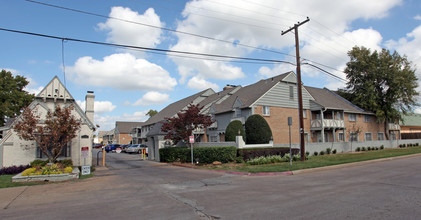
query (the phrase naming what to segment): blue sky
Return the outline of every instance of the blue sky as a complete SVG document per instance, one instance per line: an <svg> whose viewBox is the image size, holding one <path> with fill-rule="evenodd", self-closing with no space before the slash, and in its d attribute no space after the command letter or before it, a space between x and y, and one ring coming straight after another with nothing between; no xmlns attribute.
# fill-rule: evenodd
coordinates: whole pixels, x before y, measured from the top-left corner
<svg viewBox="0 0 421 220"><path fill-rule="evenodd" d="M170 0L122 0L116 1L92 0L88 1L76 0L38 0L40 2L99 15L95 16L23 0L1 0L0 28L10 29L68 38L154 48L233 56L286 61L295 63L294 37L292 33L281 36L281 31L309 17L310 21L300 27L300 55L305 61L317 65L341 78L346 78L342 71L348 61L347 52L355 45L368 47L374 50L385 48L407 56L414 66L421 67L421 2L413 0L373 0L369 1L293 0L200 0L192 1ZM100 125L100 130L112 130L116 121L146 121L149 109L160 110L173 102L207 88L212 88L216 91L221 90L226 84L247 85L263 79L289 71L295 71L295 66L287 64L265 63L242 63L227 59L208 59L176 56L166 53L159 54L78 42L60 40L0 31L0 68L8 70L17 75L23 75L31 81L26 90L34 93L38 92L56 75L64 82L74 98L82 104L87 90L94 90L96 95L95 112L95 123ZM344 86L344 82L333 78L320 71L303 65L303 83L308 86L336 89ZM191 35L199 35L219 40L212 40ZM421 79L421 71L417 70L417 76ZM63 72L63 53L65 67ZM173 32L164 29L178 30Z"/></svg>

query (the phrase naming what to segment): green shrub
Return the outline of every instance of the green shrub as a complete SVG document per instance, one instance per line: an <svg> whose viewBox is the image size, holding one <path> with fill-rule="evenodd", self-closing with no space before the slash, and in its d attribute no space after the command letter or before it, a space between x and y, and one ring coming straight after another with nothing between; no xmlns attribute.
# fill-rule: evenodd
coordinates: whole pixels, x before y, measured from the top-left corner
<svg viewBox="0 0 421 220"><path fill-rule="evenodd" d="M320 151L320 155L324 155L326 153L324 151Z"/></svg>
<svg viewBox="0 0 421 220"><path fill-rule="evenodd" d="M227 127L225 133L225 141L236 141L236 136L240 135L237 133L241 132L239 134L244 137L243 138L244 142L246 140L245 131L242 122L238 120L233 120L235 121L230 122Z"/></svg>
<svg viewBox="0 0 421 220"><path fill-rule="evenodd" d="M30 163L31 167L42 166L44 166L49 162L45 160L41 160L37 159L38 160L35 160Z"/></svg>
<svg viewBox="0 0 421 220"><path fill-rule="evenodd" d="M283 159L281 156L277 155L272 155L274 156L263 157L265 156L258 157L246 162L249 165L259 165L264 164L277 163L285 161L285 156ZM288 160L289 162L289 159Z"/></svg>
<svg viewBox="0 0 421 220"><path fill-rule="evenodd" d="M331 152L334 154L338 153L337 152L337 150L335 149Z"/></svg>
<svg viewBox="0 0 421 220"><path fill-rule="evenodd" d="M200 163L208 164L217 161L224 163L231 162L236 160L237 151L237 147L197 147L193 149L193 155L194 159L198 158ZM160 159L161 162L173 162L178 161L183 162L187 162L191 161L191 149L184 147L172 147L166 148L159 149Z"/></svg>
<svg viewBox="0 0 421 220"><path fill-rule="evenodd" d="M235 158L235 162L238 163L244 163L244 159L240 156L238 156Z"/></svg>
<svg viewBox="0 0 421 220"><path fill-rule="evenodd" d="M306 151L305 155L306 155L307 158L310 154L310 152Z"/></svg>
<svg viewBox="0 0 421 220"><path fill-rule="evenodd" d="M358 146L355 151L358 152L362 151L361 150L360 146L359 148Z"/></svg>
<svg viewBox="0 0 421 220"><path fill-rule="evenodd" d="M379 147L375 147L375 150L379 150Z"/></svg>
<svg viewBox="0 0 421 220"><path fill-rule="evenodd" d="M371 151L371 147L367 147L367 151Z"/></svg>
<svg viewBox="0 0 421 220"><path fill-rule="evenodd" d="M380 150L383 150L384 149L384 145L381 145L380 148Z"/></svg>
<svg viewBox="0 0 421 220"><path fill-rule="evenodd" d="M246 143L249 144L268 144L272 137L272 133L270 128L267 122L262 116L258 115L253 115L249 117L248 118L245 123Z"/></svg>
<svg viewBox="0 0 421 220"><path fill-rule="evenodd" d="M361 151L366 151L366 148L364 147L362 147Z"/></svg>
<svg viewBox="0 0 421 220"><path fill-rule="evenodd" d="M326 154L331 154L331 149L330 148L326 148Z"/></svg>
<svg viewBox="0 0 421 220"><path fill-rule="evenodd" d="M318 152L316 151L312 154L315 156L319 155L318 154Z"/></svg>
<svg viewBox="0 0 421 220"><path fill-rule="evenodd" d="M73 166L73 163L71 159L63 159L65 160L60 160L56 162L59 163L65 166L66 167L67 167L71 166L69 167Z"/></svg>
<svg viewBox="0 0 421 220"><path fill-rule="evenodd" d="M419 143L416 143L415 146L419 146Z"/></svg>
<svg viewBox="0 0 421 220"><path fill-rule="evenodd" d="M238 155L242 157L244 161L248 161L254 158L260 157L263 156L280 155L282 158L285 154L290 152L290 149L285 147L281 147L279 148L252 148L242 149L238 149ZM299 149L295 148L291 149L293 155L299 153Z"/></svg>

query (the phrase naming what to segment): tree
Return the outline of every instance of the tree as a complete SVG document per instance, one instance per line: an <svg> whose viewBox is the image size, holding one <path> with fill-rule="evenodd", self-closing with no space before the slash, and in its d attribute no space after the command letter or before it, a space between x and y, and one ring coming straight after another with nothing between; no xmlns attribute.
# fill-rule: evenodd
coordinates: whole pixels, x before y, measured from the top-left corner
<svg viewBox="0 0 421 220"><path fill-rule="evenodd" d="M48 158L49 162L55 162L69 142L76 136L76 132L80 129L81 122L72 115L73 106L71 105L62 109L58 104L54 112L48 111L46 118L44 123L41 123L40 117L35 115L34 114L31 109L27 108L22 112L21 118L14 127L15 130L20 138L29 141L35 141L37 145Z"/></svg>
<svg viewBox="0 0 421 220"><path fill-rule="evenodd" d="M32 102L34 95L30 94L26 91L22 90L27 86L29 82L27 81L25 77L17 75L15 78L10 71L2 70L0 74L0 127L4 126L6 117L13 118L20 114L22 110Z"/></svg>
<svg viewBox="0 0 421 220"><path fill-rule="evenodd" d="M242 122L238 120L233 120L235 121L230 122L227 127L225 133L225 141L236 141L236 136L240 136L239 135L243 136L243 140L246 140L245 131Z"/></svg>
<svg viewBox="0 0 421 220"><path fill-rule="evenodd" d="M158 112L159 111L155 110L150 109L146 114L147 115L150 117L152 117L158 113Z"/></svg>
<svg viewBox="0 0 421 220"><path fill-rule="evenodd" d="M245 123L246 143L249 144L268 144L272 137L272 133L270 127L265 119L260 115L255 114L251 116L247 119Z"/></svg>
<svg viewBox="0 0 421 220"><path fill-rule="evenodd" d="M185 141L183 142L188 143L189 138L194 130L199 129L205 129L213 123L212 117L205 115L201 114L200 112L203 107L199 107L199 105L189 105L187 109L178 113L175 117L170 118L166 118L167 122L164 123L161 128L161 131L167 132L166 139L171 139L175 145L180 141Z"/></svg>
<svg viewBox="0 0 421 220"><path fill-rule="evenodd" d="M353 103L366 110L373 112L376 116L379 123L384 123L385 134L387 139L389 139L388 134L389 133L388 124L402 119L402 113L405 115L413 111L413 108L418 105L415 98L420 94L415 90L418 86L417 79L415 72L410 61L407 60L406 56L402 57L395 51L392 55L389 50L384 49L380 52L376 51L372 52L368 49L364 47L355 47L347 53L351 60L347 64L345 71L348 81L346 90L339 93Z"/></svg>

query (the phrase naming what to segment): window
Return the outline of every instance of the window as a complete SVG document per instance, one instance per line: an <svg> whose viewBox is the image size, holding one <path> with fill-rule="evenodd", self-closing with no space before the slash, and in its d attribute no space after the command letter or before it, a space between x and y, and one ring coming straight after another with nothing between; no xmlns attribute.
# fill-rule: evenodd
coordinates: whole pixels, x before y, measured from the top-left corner
<svg viewBox="0 0 421 220"><path fill-rule="evenodd" d="M354 141L358 141L358 134L356 133L350 133L349 141L353 142Z"/></svg>
<svg viewBox="0 0 421 220"><path fill-rule="evenodd" d="M343 112L337 112L336 115L336 120L343 120Z"/></svg>
<svg viewBox="0 0 421 220"><path fill-rule="evenodd" d="M270 115L270 110L269 106L263 106L263 115L268 116Z"/></svg>
<svg viewBox="0 0 421 220"><path fill-rule="evenodd" d="M309 143L309 134L306 132L305 131L304 136L305 143Z"/></svg>
<svg viewBox="0 0 421 220"><path fill-rule="evenodd" d="M371 122L372 121L372 117L369 115L364 115L364 121L367 122Z"/></svg>
<svg viewBox="0 0 421 220"><path fill-rule="evenodd" d="M237 118L242 116L242 113L240 108L236 108L235 111L235 117L237 117Z"/></svg>
<svg viewBox="0 0 421 220"><path fill-rule="evenodd" d="M293 86L289 86L289 93L290 99L294 99L294 87Z"/></svg>
<svg viewBox="0 0 421 220"><path fill-rule="evenodd" d="M344 141L344 133L340 132L342 133L338 133L338 141Z"/></svg>
<svg viewBox="0 0 421 220"><path fill-rule="evenodd" d="M349 116L349 121L357 121L357 115L355 114L350 113L348 116Z"/></svg>
<svg viewBox="0 0 421 220"><path fill-rule="evenodd" d="M303 118L307 118L307 111L303 109Z"/></svg>
<svg viewBox="0 0 421 220"><path fill-rule="evenodd" d="M377 140L384 140L384 133L383 132L379 132L377 135Z"/></svg>
<svg viewBox="0 0 421 220"><path fill-rule="evenodd" d="M217 142L217 138L219 137L216 136L211 136L210 138L210 142Z"/></svg>
<svg viewBox="0 0 421 220"><path fill-rule="evenodd" d="M372 133L365 133L365 141L372 141Z"/></svg>

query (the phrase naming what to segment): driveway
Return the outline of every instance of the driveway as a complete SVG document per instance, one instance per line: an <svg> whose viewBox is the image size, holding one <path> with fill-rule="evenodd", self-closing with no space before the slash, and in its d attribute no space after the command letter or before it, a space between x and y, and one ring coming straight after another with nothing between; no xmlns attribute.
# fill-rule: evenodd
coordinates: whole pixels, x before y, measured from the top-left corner
<svg viewBox="0 0 421 220"><path fill-rule="evenodd" d="M362 165L289 176L240 176L173 166L167 164L149 161L141 161L138 155L107 153L107 168L99 168L95 173L95 177L79 181L45 185L0 189L0 219L345 219L418 219L421 214L421 175L419 171L421 164L421 156L371 163Z"/></svg>

